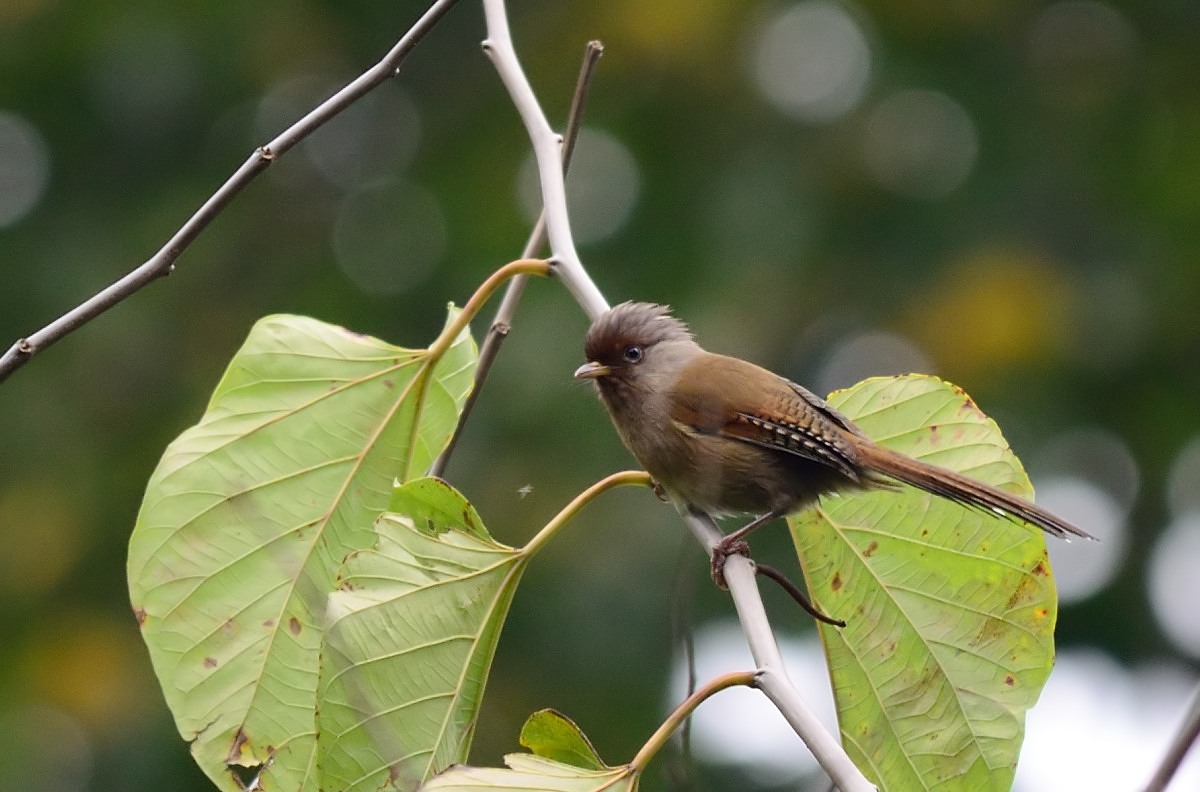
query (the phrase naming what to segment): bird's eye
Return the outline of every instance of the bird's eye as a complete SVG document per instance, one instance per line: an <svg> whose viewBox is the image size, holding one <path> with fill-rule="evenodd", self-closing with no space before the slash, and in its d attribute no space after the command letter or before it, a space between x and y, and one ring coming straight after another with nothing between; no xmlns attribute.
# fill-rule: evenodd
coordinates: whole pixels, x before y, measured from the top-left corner
<svg viewBox="0 0 1200 792"><path fill-rule="evenodd" d="M633 363L639 363L643 358L644 353L642 347L638 345L630 345L625 348L623 352L624 359L628 362Z"/></svg>

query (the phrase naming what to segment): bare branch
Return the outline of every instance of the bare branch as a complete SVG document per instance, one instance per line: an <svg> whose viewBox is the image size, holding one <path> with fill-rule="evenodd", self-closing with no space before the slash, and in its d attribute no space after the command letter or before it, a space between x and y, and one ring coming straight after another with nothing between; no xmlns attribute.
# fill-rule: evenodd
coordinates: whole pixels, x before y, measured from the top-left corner
<svg viewBox="0 0 1200 792"><path fill-rule="evenodd" d="M86 301L36 332L18 340L0 357L0 383L35 355L154 281L171 273L179 256L246 186L272 163L313 132L381 83L396 75L401 63L425 34L444 16L458 0L436 0L381 61L340 90L270 142L258 148L150 259Z"/></svg>
<svg viewBox="0 0 1200 792"><path fill-rule="evenodd" d="M1171 781L1192 746L1200 735L1200 686L1198 686L1189 707L1186 717L1161 764L1145 788L1145 792L1163 792Z"/></svg>
<svg viewBox="0 0 1200 792"><path fill-rule="evenodd" d="M510 282L480 350L473 386L460 414L455 430L446 447L430 468L428 475L442 477L447 465L476 402L502 344L511 330L517 307L528 279L520 276ZM587 43L567 120L562 153L562 169L565 176L569 168L570 162L582 123L582 118L588 92L595 69L603 50L603 45L598 40ZM546 244L546 214L543 208L522 253L522 259L536 256Z"/></svg>
<svg viewBox="0 0 1200 792"><path fill-rule="evenodd" d="M484 50L491 59L521 118L532 144L538 168L546 222L546 230L556 271L589 317L594 319L608 310L608 303L584 269L574 245L568 216L561 156L562 138L552 130L521 67L514 50L503 0L483 0L488 37L483 43Z"/></svg>

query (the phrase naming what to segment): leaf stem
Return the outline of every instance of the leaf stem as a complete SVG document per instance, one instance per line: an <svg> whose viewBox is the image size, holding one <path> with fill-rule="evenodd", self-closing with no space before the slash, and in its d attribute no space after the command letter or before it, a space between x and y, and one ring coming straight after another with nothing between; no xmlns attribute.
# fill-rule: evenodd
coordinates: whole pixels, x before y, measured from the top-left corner
<svg viewBox="0 0 1200 792"><path fill-rule="evenodd" d="M516 276L527 275L548 276L551 272L551 264L545 259L518 259L501 267L490 275L478 288L461 310L429 348L426 367L430 368L438 362L468 324L478 313L486 302L503 283Z"/></svg>
<svg viewBox="0 0 1200 792"><path fill-rule="evenodd" d="M528 277L520 274L511 280L481 346L473 386L461 410L456 427L446 447L434 462L429 471L430 476L442 477L461 434L478 398L487 377L504 341L511 330L513 320ZM603 45L597 41L590 41L586 48L567 119L562 148L562 166L564 174L567 172L581 126L584 107L595 68L603 51ZM546 213L543 208L522 252L522 258L531 258L537 256L546 243Z"/></svg>
<svg viewBox="0 0 1200 792"><path fill-rule="evenodd" d="M699 688L684 700L668 717L642 747L628 766L634 771L641 772L649 762L685 722L703 701L720 691L735 686L757 687L757 674L751 671L729 672L715 678Z"/></svg>
<svg viewBox="0 0 1200 792"><path fill-rule="evenodd" d="M633 485L650 487L652 483L650 476L643 471L623 471L608 476L588 488L577 496L541 529L521 550L526 557L531 557L556 533L592 500L603 492L620 486Z"/></svg>

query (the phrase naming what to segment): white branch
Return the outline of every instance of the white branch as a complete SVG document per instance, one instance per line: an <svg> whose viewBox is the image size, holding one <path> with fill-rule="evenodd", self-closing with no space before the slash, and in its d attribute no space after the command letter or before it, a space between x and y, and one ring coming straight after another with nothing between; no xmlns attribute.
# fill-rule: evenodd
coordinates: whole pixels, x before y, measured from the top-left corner
<svg viewBox="0 0 1200 792"><path fill-rule="evenodd" d="M592 320L608 309L608 304L580 262L571 235L560 152L561 138L549 125L514 52L503 0L483 0L488 37L483 44L521 117L533 146L539 173L549 241L557 272ZM875 787L862 775L835 738L822 726L788 677L761 600L754 571L748 558L734 555L726 561L725 576L758 671L760 689L775 704L842 792L875 792ZM685 514L686 523L709 552L722 535L712 520Z"/></svg>
<svg viewBox="0 0 1200 792"><path fill-rule="evenodd" d="M561 138L549 125L514 51L503 0L483 0L488 36L483 43L484 50L492 61L520 115L532 143L539 174L551 253L556 265L556 271L590 318L594 319L608 309L608 303L584 269L574 246L569 220L561 155Z"/></svg>
<svg viewBox="0 0 1200 792"><path fill-rule="evenodd" d="M788 676L764 607L751 561L745 556L734 554L726 559L723 572L758 673L758 686L784 716L838 788L844 792L876 792L876 788L862 773L845 752L836 738L826 730ZM710 552L723 536L711 518L684 513L684 520L698 540Z"/></svg>

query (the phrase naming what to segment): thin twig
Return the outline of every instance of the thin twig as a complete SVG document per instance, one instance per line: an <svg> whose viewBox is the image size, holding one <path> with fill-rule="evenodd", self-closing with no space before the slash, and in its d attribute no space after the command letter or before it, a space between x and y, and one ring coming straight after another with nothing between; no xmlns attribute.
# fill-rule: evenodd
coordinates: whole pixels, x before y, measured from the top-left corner
<svg viewBox="0 0 1200 792"><path fill-rule="evenodd" d="M697 677L694 634L692 628L693 617L692 610L695 594L692 560L687 544L690 540L682 534L683 544L679 547L673 579L670 615L671 633L671 648L682 647L686 681L686 695L691 696L697 688ZM692 721L689 717L681 726L678 732L679 739L675 743L676 749L666 767L665 773L669 788L675 792L683 792L694 787L692 775Z"/></svg>
<svg viewBox="0 0 1200 792"><path fill-rule="evenodd" d="M472 389L465 402L454 431L446 447L434 462L429 471L430 476L443 477L446 468L503 342L511 330L513 319L528 278L518 277L510 282L481 347ZM564 176L568 172L571 159L582 123L582 119L588 93L596 67L604 47L598 40L587 43L571 104L563 137L562 168ZM538 218L522 253L522 258L530 258L538 255L546 243L545 213L544 208Z"/></svg>
<svg viewBox="0 0 1200 792"><path fill-rule="evenodd" d="M1200 686L1198 686L1192 700L1186 716L1159 768L1144 789L1145 792L1163 792L1174 776L1192 746L1200 735Z"/></svg>
<svg viewBox="0 0 1200 792"><path fill-rule="evenodd" d="M179 256L254 178L306 137L381 83L396 75L402 62L420 40L449 10L458 0L436 0L380 62L348 84L270 142L258 148L226 181L175 233L160 250L144 263L78 306L31 335L18 339L0 358L0 383L37 354L154 281L171 273Z"/></svg>

